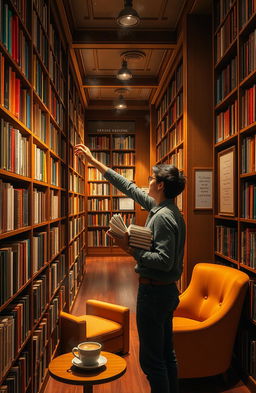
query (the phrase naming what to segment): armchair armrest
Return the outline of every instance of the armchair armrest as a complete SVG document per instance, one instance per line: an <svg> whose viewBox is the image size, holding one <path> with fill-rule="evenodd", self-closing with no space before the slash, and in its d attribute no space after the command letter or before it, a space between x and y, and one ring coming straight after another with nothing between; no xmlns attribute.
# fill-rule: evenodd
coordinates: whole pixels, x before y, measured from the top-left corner
<svg viewBox="0 0 256 393"><path fill-rule="evenodd" d="M129 331L130 315L130 311L128 307L126 307L106 302L91 299L86 301L86 312L88 315L92 315L100 317L111 320L118 323L122 325L123 333L123 353L129 353Z"/></svg>
<svg viewBox="0 0 256 393"><path fill-rule="evenodd" d="M85 316L80 316L78 317L61 311L60 316L60 332L61 350L63 353L71 351L73 347L86 340L86 321Z"/></svg>

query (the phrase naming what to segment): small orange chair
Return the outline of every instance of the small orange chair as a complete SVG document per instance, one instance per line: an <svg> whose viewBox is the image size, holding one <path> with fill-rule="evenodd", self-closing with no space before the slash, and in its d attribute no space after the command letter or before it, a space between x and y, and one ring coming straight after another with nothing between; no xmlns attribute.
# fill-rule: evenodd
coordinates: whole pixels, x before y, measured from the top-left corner
<svg viewBox="0 0 256 393"><path fill-rule="evenodd" d="M174 344L178 361L180 378L193 378L206 377L224 373L227 371L231 363L232 353L238 325L245 296L248 286L249 279L248 275L239 270L221 265L204 263L198 263L193 270L191 281L188 287L180 296L180 302L174 313L173 323L174 337Z"/></svg>
<svg viewBox="0 0 256 393"><path fill-rule="evenodd" d="M73 347L84 341L95 341L100 342L103 346L103 350L115 353L121 353L125 354L129 352L129 308L118 305L96 300L86 300L86 315L80 316L75 316L65 312L61 312L60 317L60 336L61 352L63 353L71 351Z"/></svg>

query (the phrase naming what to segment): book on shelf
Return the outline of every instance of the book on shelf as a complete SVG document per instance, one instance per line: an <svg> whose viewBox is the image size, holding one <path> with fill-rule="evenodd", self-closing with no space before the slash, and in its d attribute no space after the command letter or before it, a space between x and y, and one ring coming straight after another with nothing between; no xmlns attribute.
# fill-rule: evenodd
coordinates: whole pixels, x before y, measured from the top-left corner
<svg viewBox="0 0 256 393"><path fill-rule="evenodd" d="M145 250L150 250L152 242L152 233L150 228L136 225L135 224L131 224L127 227L121 215L119 214L114 214L109 222L110 229L110 233L120 238L122 238L127 232L129 237L129 245L134 247L141 248Z"/></svg>

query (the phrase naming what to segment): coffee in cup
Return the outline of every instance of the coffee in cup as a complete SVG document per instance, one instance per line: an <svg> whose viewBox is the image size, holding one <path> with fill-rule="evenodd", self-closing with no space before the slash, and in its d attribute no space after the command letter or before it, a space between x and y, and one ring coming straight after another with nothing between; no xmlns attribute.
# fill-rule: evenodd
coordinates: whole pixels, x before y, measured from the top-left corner
<svg viewBox="0 0 256 393"><path fill-rule="evenodd" d="M99 343L95 342L91 342L87 341L89 342L83 342L78 345L78 346L73 348L72 351L73 355L80 360L83 364L88 366L96 364L99 359L101 351L102 345Z"/></svg>

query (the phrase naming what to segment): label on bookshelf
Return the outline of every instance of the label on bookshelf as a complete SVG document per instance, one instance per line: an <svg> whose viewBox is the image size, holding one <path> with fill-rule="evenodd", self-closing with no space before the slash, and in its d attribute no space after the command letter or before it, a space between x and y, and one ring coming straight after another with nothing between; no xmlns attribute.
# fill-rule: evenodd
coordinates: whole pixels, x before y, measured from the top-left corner
<svg viewBox="0 0 256 393"><path fill-rule="evenodd" d="M98 133L96 134L105 133L135 133L135 122L129 121L107 121L103 120L105 121L88 121L87 126L88 124L88 128L90 131L90 133Z"/></svg>

